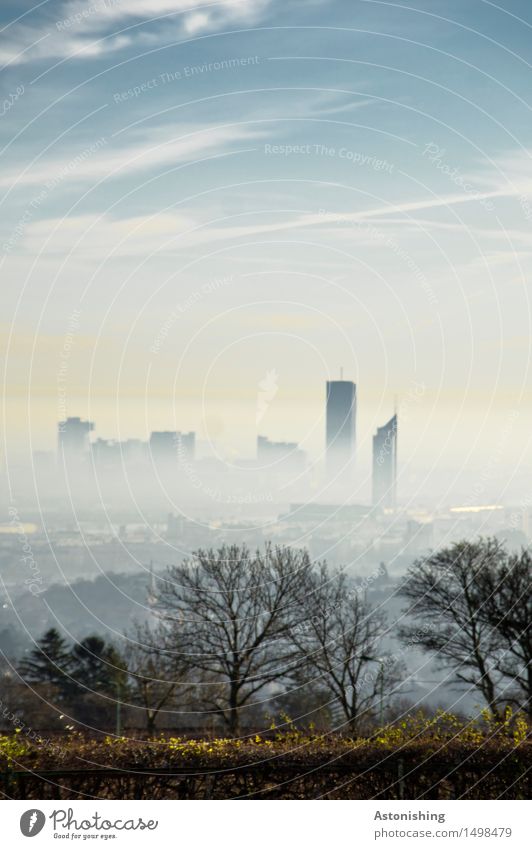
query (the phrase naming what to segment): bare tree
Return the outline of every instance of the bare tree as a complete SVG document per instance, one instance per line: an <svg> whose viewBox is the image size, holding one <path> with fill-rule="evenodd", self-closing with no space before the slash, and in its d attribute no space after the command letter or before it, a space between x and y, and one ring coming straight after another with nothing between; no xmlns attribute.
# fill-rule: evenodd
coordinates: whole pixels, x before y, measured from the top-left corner
<svg viewBox="0 0 532 849"><path fill-rule="evenodd" d="M305 602L307 613L303 626L294 631L293 638L301 651L301 664L327 688L339 710L341 719L351 733L355 733L363 720L377 714L382 722L384 700L397 690L402 677L402 666L382 649L382 640L387 628L384 615L372 609L342 572L331 573L323 562L309 581Z"/></svg>
<svg viewBox="0 0 532 849"><path fill-rule="evenodd" d="M190 659L193 665L224 684L222 698L216 688L205 687L207 704L223 717L231 734L238 735L241 709L261 690L285 676L295 656L295 646L288 638L290 627L299 622L303 613L300 601L300 591L312 569L308 553L288 548L267 546L263 552L258 551L252 556L247 548L233 545L207 551L200 550L182 565L169 568L160 594L159 611L164 621L171 624L190 646Z"/></svg>
<svg viewBox="0 0 532 849"><path fill-rule="evenodd" d="M190 669L190 663L178 633L174 628L171 635L162 623L154 627L145 623L136 625L132 632L126 636L124 655L130 681L131 699L142 707L145 715L146 729L149 734L153 734L157 718L162 710L176 704L178 693L183 699L189 690L187 679Z"/></svg>
<svg viewBox="0 0 532 849"><path fill-rule="evenodd" d="M505 562L506 554L502 545L495 539L482 539L477 542L461 541L414 563L409 571L401 592L412 604L406 612L416 623L400 629L402 638L409 641L415 634L419 646L427 651L435 653L438 665L452 670L456 681L472 686L481 693L494 716L499 716L504 699L501 690L503 675L498 668L502 647L501 638L490 622L487 613L486 601L490 591L487 587L496 587L498 575Z"/></svg>
<svg viewBox="0 0 532 849"><path fill-rule="evenodd" d="M487 623L499 638L502 652L497 655L496 668L504 677L507 682L508 694L505 699L513 702L532 717L532 557L528 551L524 550L519 554L511 555L494 569L485 569L479 576L479 583L483 598L482 613Z"/></svg>

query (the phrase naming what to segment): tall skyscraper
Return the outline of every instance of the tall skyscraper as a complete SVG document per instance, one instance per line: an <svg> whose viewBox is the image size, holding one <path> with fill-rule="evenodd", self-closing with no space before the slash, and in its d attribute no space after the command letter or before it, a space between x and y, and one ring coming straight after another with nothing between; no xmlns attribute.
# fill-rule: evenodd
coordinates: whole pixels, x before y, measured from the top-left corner
<svg viewBox="0 0 532 849"><path fill-rule="evenodd" d="M383 508L395 510L396 506L397 451L397 413L386 424L379 428L373 438L373 504Z"/></svg>
<svg viewBox="0 0 532 849"><path fill-rule="evenodd" d="M337 381L328 381L326 385L326 454L327 470L329 475L345 479L353 470L353 464L355 452L356 430L356 386L352 381L339 380Z"/></svg>

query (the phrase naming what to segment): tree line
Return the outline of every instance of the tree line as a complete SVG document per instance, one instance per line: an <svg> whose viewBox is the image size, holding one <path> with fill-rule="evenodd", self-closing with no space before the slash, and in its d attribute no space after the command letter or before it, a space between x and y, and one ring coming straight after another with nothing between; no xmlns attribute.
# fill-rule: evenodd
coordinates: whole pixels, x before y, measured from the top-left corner
<svg viewBox="0 0 532 849"><path fill-rule="evenodd" d="M177 566L170 566L160 579L148 621L133 626L123 638L112 643L96 635L69 644L55 628L48 631L18 666L18 673L27 685L62 712L91 727L114 717L120 730L122 710L142 711L147 732L152 734L162 713L179 726L191 715L199 725L210 717L222 721L229 735L239 735L244 721L263 721L267 712L294 711L306 725L321 711L331 723L353 734L369 723L379 724L394 699L402 698L409 673L404 659L412 645L431 655L452 680L477 692L495 718L502 716L507 705L530 716L532 683L531 586L530 553L510 554L493 538L459 542L415 561L395 591L407 602L398 622L390 622L383 611L368 604L365 591L341 570L331 570L325 562L313 564L306 550L268 545L261 551L251 552L244 546L224 546L217 550L200 550ZM402 650L390 651L391 637L399 640Z"/></svg>

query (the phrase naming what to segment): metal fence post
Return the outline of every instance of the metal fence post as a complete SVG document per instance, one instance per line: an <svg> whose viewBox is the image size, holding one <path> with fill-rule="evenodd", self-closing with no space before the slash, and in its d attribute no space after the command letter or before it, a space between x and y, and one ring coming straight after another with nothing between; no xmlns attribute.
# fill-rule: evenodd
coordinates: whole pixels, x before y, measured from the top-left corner
<svg viewBox="0 0 532 849"><path fill-rule="evenodd" d="M398 781L399 785L398 792L400 800L405 798L404 764L402 757L398 761Z"/></svg>

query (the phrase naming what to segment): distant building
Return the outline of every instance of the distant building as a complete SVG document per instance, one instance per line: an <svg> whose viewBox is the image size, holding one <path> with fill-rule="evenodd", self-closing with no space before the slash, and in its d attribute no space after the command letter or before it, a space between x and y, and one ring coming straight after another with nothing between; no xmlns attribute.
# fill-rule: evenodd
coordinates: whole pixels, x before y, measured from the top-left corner
<svg viewBox="0 0 532 849"><path fill-rule="evenodd" d="M340 380L336 381L328 381L326 385L326 453L327 473L332 476L344 476L352 472L355 453L356 433L356 386L352 381Z"/></svg>
<svg viewBox="0 0 532 849"><path fill-rule="evenodd" d="M167 521L167 528L166 535L169 540L183 540L186 526L186 519L181 515L177 516L173 514L168 514Z"/></svg>
<svg viewBox="0 0 532 849"><path fill-rule="evenodd" d="M122 459L124 463L138 463L146 460L148 444L142 440L134 439L129 439L119 443L118 442Z"/></svg>
<svg viewBox="0 0 532 849"><path fill-rule="evenodd" d="M404 537L404 551L412 556L417 556L430 550L433 544L433 523L421 523L413 520L407 521Z"/></svg>
<svg viewBox="0 0 532 849"><path fill-rule="evenodd" d="M303 524L320 525L327 523L346 523L352 526L371 515L371 507L365 505L343 504L326 504L309 502L307 503L290 503L289 513L278 516L280 521L289 519L294 522Z"/></svg>
<svg viewBox="0 0 532 849"><path fill-rule="evenodd" d="M262 466L271 468L275 472L275 466L289 470L296 473L303 470L306 464L306 455L304 451L300 449L297 443L271 441L267 437L259 435L257 438L257 461Z"/></svg>
<svg viewBox="0 0 532 849"><path fill-rule="evenodd" d="M89 433L94 430L94 423L80 419L79 417L72 417L58 423L58 451L60 459L63 458L68 461L83 460L87 454L89 446Z"/></svg>
<svg viewBox="0 0 532 849"><path fill-rule="evenodd" d="M99 438L91 444L92 455L95 462L99 467L115 468L121 465L126 466L134 466L146 460L148 443L135 439L130 439L123 441L107 440Z"/></svg>
<svg viewBox="0 0 532 849"><path fill-rule="evenodd" d="M152 458L156 462L166 461L169 460L176 461L183 458L190 461L194 461L195 447L195 432L184 433L173 431L163 431L161 432L152 432L149 441L149 452Z"/></svg>
<svg viewBox="0 0 532 849"><path fill-rule="evenodd" d="M106 440L98 437L91 445L91 450L94 461L100 468L105 467L110 467L118 465L120 458L120 444L112 440Z"/></svg>
<svg viewBox="0 0 532 849"><path fill-rule="evenodd" d="M395 414L386 424L379 428L373 438L373 469L372 484L373 504L382 508L396 510L397 448L397 415Z"/></svg>

